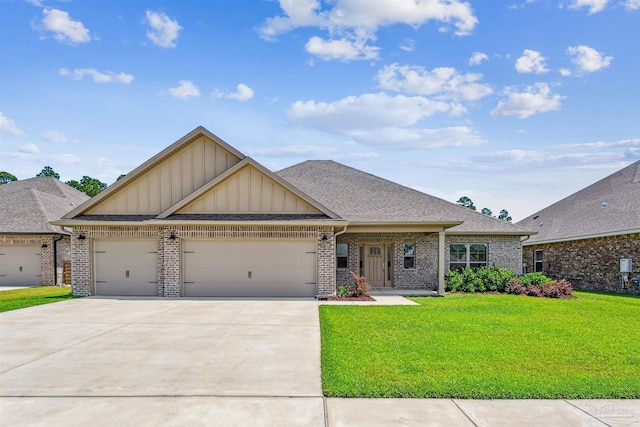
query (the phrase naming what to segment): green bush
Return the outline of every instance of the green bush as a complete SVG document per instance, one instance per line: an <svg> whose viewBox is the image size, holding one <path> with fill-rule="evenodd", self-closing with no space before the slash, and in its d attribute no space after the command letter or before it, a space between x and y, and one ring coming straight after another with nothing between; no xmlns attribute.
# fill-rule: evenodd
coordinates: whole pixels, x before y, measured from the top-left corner
<svg viewBox="0 0 640 427"><path fill-rule="evenodd" d="M341 297L345 297L350 296L351 293L347 285L342 284L344 285L340 285L337 289L337 296Z"/></svg>
<svg viewBox="0 0 640 427"><path fill-rule="evenodd" d="M539 272L534 273L529 273L519 277L522 282L526 287L532 285L537 286L541 285L545 283L553 282L553 279L550 278Z"/></svg>
<svg viewBox="0 0 640 427"><path fill-rule="evenodd" d="M514 271L493 265L494 266L474 269L468 267L460 270L452 270L448 271L445 277L445 290L451 292L469 292L467 293L492 291L505 292L510 280L514 275Z"/></svg>

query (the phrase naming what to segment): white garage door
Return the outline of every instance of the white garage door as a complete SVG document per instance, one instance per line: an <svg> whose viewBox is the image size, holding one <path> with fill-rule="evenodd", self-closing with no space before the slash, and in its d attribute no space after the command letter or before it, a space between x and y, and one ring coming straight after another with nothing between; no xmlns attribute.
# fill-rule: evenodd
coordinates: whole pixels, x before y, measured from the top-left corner
<svg viewBox="0 0 640 427"><path fill-rule="evenodd" d="M41 250L40 245L31 245L27 246L0 246L0 286L42 286L41 267Z"/></svg>
<svg viewBox="0 0 640 427"><path fill-rule="evenodd" d="M316 242L312 240L258 240L254 241L240 240L183 240L183 260L184 296L241 297L245 296L268 297L314 297L316 293Z"/></svg>
<svg viewBox="0 0 640 427"><path fill-rule="evenodd" d="M156 240L142 240L138 239L124 240L105 240L96 239L93 243L95 270L95 295L122 296L156 296L158 292L157 265L158 261L157 244Z"/></svg>

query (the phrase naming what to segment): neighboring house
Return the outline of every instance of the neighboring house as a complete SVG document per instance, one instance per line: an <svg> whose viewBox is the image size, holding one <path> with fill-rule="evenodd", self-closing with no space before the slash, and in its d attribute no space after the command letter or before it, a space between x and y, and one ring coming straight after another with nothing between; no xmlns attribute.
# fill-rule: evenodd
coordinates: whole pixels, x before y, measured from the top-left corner
<svg viewBox="0 0 640 427"><path fill-rule="evenodd" d="M71 261L69 232L48 223L59 218L88 199L86 195L51 177L37 177L0 185L0 211L2 218L0 222L0 286L28 286L61 284L62 278L57 276L56 267L63 267L65 261Z"/></svg>
<svg viewBox="0 0 640 427"><path fill-rule="evenodd" d="M523 262L529 272L540 271L553 278L566 278L577 288L583 289L621 291L620 258L632 258L633 271L629 276L640 276L640 160L621 170L524 219L516 225L539 232L523 242Z"/></svg>
<svg viewBox="0 0 640 427"><path fill-rule="evenodd" d="M202 127L198 127L111 186L55 223L73 228L73 293L77 295L153 295L170 297L227 296L274 296L309 297L336 294L336 284L350 283L348 270L364 274L373 286L443 290L446 268L497 264L521 272L521 238L532 232L331 161L305 162L275 174L241 153Z"/></svg>

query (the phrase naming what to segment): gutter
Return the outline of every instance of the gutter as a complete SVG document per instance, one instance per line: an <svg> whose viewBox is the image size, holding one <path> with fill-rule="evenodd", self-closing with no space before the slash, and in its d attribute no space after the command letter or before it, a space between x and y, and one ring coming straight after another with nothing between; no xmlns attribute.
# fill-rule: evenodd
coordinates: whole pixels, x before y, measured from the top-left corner
<svg viewBox="0 0 640 427"><path fill-rule="evenodd" d="M58 284L56 278L57 280L57 242L63 239L64 235L60 234L58 238L53 240L53 263L54 267L53 271L54 279L53 283L57 286Z"/></svg>
<svg viewBox="0 0 640 427"><path fill-rule="evenodd" d="M75 227L84 226L178 226L201 225L208 225L212 226L221 225L285 225L316 226L344 226L347 221L341 220L310 220L306 221L302 220L278 220L256 221L226 221L204 220L187 220L183 221L175 220L164 220L150 219L152 220L134 221L99 221L77 220L62 220L50 222L55 225Z"/></svg>
<svg viewBox="0 0 640 427"><path fill-rule="evenodd" d="M556 243L571 241L585 240L589 239L607 237L611 237L623 235L628 234L633 234L640 233L640 228L636 229L624 230L619 231L600 233L588 235L568 237L562 238L534 241L527 242L525 245L523 242L523 246L527 246L543 244Z"/></svg>

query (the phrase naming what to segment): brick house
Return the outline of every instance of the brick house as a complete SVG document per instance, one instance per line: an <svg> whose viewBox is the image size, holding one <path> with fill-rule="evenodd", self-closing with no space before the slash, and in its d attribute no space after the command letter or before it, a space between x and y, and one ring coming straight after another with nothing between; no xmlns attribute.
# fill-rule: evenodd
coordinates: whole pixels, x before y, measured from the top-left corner
<svg viewBox="0 0 640 427"><path fill-rule="evenodd" d="M0 210L2 217L0 224L0 286L16 286L59 285L64 281L64 277L57 276L57 267L62 267L71 260L71 246L70 233L59 227L49 223L86 201L89 197L84 194L52 177L36 177L0 185Z"/></svg>
<svg viewBox="0 0 640 427"><path fill-rule="evenodd" d="M111 186L55 223L73 228L73 293L77 295L150 295L170 297L227 296L264 296L309 297L335 294L337 285L349 282L348 271L363 273L374 287L416 288L443 291L445 273L448 268L497 264L521 272L521 238L532 234L528 230L487 216L332 161L309 161L273 173L202 127L198 127Z"/></svg>
<svg viewBox="0 0 640 427"><path fill-rule="evenodd" d="M577 288L594 290L623 291L620 270L620 258L632 258L633 271L628 277L640 276L640 160L623 169L520 221L518 225L538 232L523 242L523 264L528 272L540 271L553 278L566 278Z"/></svg>

